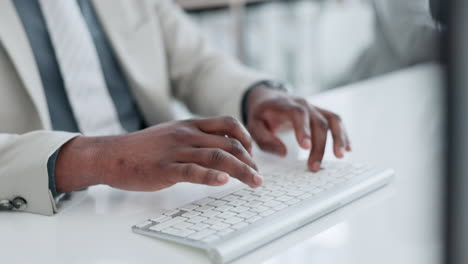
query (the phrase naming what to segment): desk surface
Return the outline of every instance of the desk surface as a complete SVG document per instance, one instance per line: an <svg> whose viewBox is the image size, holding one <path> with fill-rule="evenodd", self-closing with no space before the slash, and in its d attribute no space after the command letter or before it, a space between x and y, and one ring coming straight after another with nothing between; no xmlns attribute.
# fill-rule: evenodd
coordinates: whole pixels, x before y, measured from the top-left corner
<svg viewBox="0 0 468 264"><path fill-rule="evenodd" d="M235 263L372 263L398 263L425 264L440 263L442 246L440 229L442 156L442 108L441 71L436 65L425 65L389 75L381 78L328 92L313 99L316 104L339 112L346 123L353 142L354 152L348 159L359 161L368 161L378 166L395 168L397 174L396 180L390 187L357 201L247 255ZM53 217L49 217L20 213L0 212L0 247L2 263L156 263L209 263L208 258L201 252L132 233L130 226L155 214L160 210L176 207L215 192L217 188L185 184L180 185L155 193L124 192L100 186L75 194L71 200L64 202L60 213ZM294 147L292 135L284 135L291 145L290 158L304 158L306 154ZM326 156L331 157L329 149Z"/></svg>

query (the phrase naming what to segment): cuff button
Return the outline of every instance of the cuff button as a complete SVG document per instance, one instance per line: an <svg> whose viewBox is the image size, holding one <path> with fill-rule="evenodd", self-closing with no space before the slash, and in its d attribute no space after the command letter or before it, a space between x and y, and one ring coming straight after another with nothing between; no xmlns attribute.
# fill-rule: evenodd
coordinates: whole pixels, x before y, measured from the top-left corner
<svg viewBox="0 0 468 264"><path fill-rule="evenodd" d="M20 197L16 197L12 202L13 207L17 210L25 210L27 207L27 202L24 198Z"/></svg>

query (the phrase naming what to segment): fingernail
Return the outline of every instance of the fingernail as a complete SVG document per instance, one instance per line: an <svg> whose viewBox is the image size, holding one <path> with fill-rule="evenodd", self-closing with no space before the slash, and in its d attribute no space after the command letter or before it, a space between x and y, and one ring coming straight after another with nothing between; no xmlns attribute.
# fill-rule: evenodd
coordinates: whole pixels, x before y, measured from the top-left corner
<svg viewBox="0 0 468 264"><path fill-rule="evenodd" d="M229 177L227 174L223 173L219 174L218 173L216 180L220 183L226 183L224 182L228 181Z"/></svg>
<svg viewBox="0 0 468 264"><path fill-rule="evenodd" d="M302 142L302 144L305 149L309 149L311 148L311 144L312 144L310 139L304 139Z"/></svg>
<svg viewBox="0 0 468 264"><path fill-rule="evenodd" d="M260 186L263 182L263 177L261 175L257 174L254 176L254 181L257 186Z"/></svg>
<svg viewBox="0 0 468 264"><path fill-rule="evenodd" d="M321 163L317 161L313 163L312 166L312 170L316 172L320 170Z"/></svg>
<svg viewBox="0 0 468 264"><path fill-rule="evenodd" d="M340 158L344 157L344 155L345 151L343 147L342 147L338 149L337 152L337 156Z"/></svg>

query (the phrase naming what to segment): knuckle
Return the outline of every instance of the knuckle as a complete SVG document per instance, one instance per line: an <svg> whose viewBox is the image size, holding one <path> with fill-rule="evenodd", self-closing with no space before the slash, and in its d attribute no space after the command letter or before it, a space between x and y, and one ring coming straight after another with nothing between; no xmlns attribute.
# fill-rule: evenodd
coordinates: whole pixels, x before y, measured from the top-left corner
<svg viewBox="0 0 468 264"><path fill-rule="evenodd" d="M245 165L242 165L241 169L240 167L240 177L243 178L250 178L250 177L252 174L252 172L249 166Z"/></svg>
<svg viewBox="0 0 468 264"><path fill-rule="evenodd" d="M244 153L244 149L242 145L238 140L234 139L230 139L229 141L231 152L236 155Z"/></svg>
<svg viewBox="0 0 468 264"><path fill-rule="evenodd" d="M332 119L330 120L334 120L333 121L341 123L342 121L342 120L341 116L333 113L330 118Z"/></svg>
<svg viewBox="0 0 468 264"><path fill-rule="evenodd" d="M225 157L224 153L220 150L217 149L212 151L211 152L209 156L210 161L214 163L219 163L223 161Z"/></svg>
<svg viewBox="0 0 468 264"><path fill-rule="evenodd" d="M306 114L306 110L304 106L297 104L292 106L291 111L295 114L303 116Z"/></svg>
<svg viewBox="0 0 468 264"><path fill-rule="evenodd" d="M191 118L189 119L187 119L182 121L181 120L182 124L189 126L193 126L200 120L195 118Z"/></svg>
<svg viewBox="0 0 468 264"><path fill-rule="evenodd" d="M193 173L195 169L195 168L194 164L187 164L183 166L182 171L182 175L185 179L186 178L190 177Z"/></svg>
<svg viewBox="0 0 468 264"><path fill-rule="evenodd" d="M308 103L305 99L301 98L296 98L296 102L304 106L308 105Z"/></svg>
<svg viewBox="0 0 468 264"><path fill-rule="evenodd" d="M238 120L231 116L224 116L223 119L223 121L226 127L230 129L234 129L238 128L240 124L239 124Z"/></svg>
<svg viewBox="0 0 468 264"><path fill-rule="evenodd" d="M328 121L324 118L322 117L318 117L320 118L315 119L315 123L319 128L323 130L327 130L329 126L329 125Z"/></svg>
<svg viewBox="0 0 468 264"><path fill-rule="evenodd" d="M180 127L173 129L170 133L170 135L176 140L183 140L190 136L192 133L192 132L189 128L185 127Z"/></svg>

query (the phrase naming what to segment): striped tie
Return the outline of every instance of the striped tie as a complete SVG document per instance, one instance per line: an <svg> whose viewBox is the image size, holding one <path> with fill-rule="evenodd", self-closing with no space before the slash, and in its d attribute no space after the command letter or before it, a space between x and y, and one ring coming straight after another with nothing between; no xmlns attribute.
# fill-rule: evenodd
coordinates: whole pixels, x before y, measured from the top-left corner
<svg viewBox="0 0 468 264"><path fill-rule="evenodd" d="M83 18L79 7L76 0L39 0L45 19L60 68L70 104L80 130L85 135L90 136L113 135L122 134L126 132L121 126L115 106L107 88L103 73L95 46L91 35Z"/></svg>

